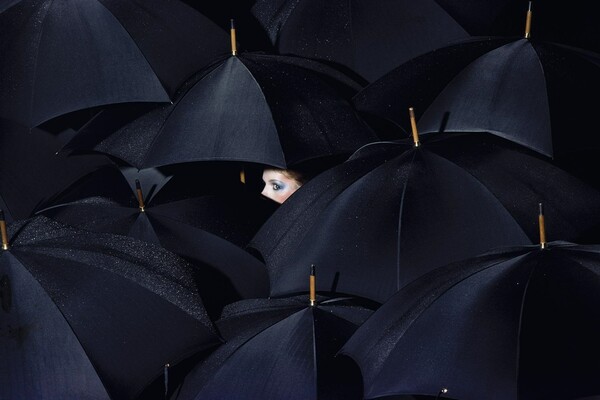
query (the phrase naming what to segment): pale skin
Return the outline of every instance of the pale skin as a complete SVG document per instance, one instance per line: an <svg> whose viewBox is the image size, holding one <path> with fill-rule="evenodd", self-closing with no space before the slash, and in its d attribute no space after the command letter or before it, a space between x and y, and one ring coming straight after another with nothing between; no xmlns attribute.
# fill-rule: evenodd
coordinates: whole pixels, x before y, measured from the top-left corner
<svg viewBox="0 0 600 400"><path fill-rule="evenodd" d="M260 193L264 196L271 199L280 204L287 200L297 189L301 187L302 183L291 176L285 170L275 169L265 169L263 172L262 179L265 183L264 190Z"/></svg>

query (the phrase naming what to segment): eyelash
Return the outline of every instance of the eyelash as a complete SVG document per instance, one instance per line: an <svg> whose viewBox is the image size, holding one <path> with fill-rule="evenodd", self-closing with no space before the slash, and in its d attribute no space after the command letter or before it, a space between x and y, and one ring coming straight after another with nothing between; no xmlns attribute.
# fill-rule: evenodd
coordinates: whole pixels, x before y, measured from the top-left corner
<svg viewBox="0 0 600 400"><path fill-rule="evenodd" d="M272 185L272 189L275 191L281 190L283 187L283 186L276 183L273 183Z"/></svg>

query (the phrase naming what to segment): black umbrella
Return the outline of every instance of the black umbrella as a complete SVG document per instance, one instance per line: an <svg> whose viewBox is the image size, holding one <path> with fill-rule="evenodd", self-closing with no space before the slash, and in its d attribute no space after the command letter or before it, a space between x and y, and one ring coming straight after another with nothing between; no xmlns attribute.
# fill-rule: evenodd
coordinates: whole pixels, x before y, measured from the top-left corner
<svg viewBox="0 0 600 400"><path fill-rule="evenodd" d="M355 97L355 106L362 112L396 122L407 130L406 102L414 101L420 133L439 132L487 131L514 141L553 158L558 165L598 185L598 179L588 171L597 169L595 153L600 149L600 141L593 131L596 121L595 103L588 101L600 91L600 54L555 43L522 38L502 39L483 38L456 45L431 53L402 66L371 88L367 88Z"/></svg>
<svg viewBox="0 0 600 400"><path fill-rule="evenodd" d="M440 93L419 119L420 132L435 132L441 129L448 132L480 129L492 132L528 147L548 156L557 158L575 151L580 147L600 148L600 142L588 130L596 124L594 106L587 100L600 89L600 55L554 44L524 39L519 39L489 52L464 67ZM572 140L573 131L582 136L577 142ZM447 114L442 126L442 117Z"/></svg>
<svg viewBox="0 0 600 400"><path fill-rule="evenodd" d="M18 124L0 118L0 197L2 197L3 209L9 210L13 218L20 219L29 217L47 201L83 176L113 163L104 155L76 155L70 156L54 154L64 145L56 136L40 129L30 130Z"/></svg>
<svg viewBox="0 0 600 400"><path fill-rule="evenodd" d="M90 197L54 205L37 212L60 222L91 231L126 235L162 246L183 257L197 266L194 273L204 299L204 304L211 316L216 318L224 305L245 298L266 297L268 293L268 278L264 264L243 248L262 224L276 208L276 203L269 201L258 194L240 188L221 193L207 193L203 195L164 202L156 202L160 193L156 193L153 200L147 200L142 185L136 180L137 187L133 193L122 177L111 181L112 187L118 187L130 196L120 194L119 198L128 200L119 202L106 197ZM162 190L169 190L168 182Z"/></svg>
<svg viewBox="0 0 600 400"><path fill-rule="evenodd" d="M378 129L378 133L382 136L387 136L393 139L410 136L411 130L410 120L406 111L410 107L414 108L416 117L420 117L444 87L463 69L464 65L495 49L513 41L514 38L502 37L478 38L469 39L457 44L441 48L414 58L398 66L360 91L353 97L352 102L363 118Z"/></svg>
<svg viewBox="0 0 600 400"><path fill-rule="evenodd" d="M93 150L111 155L139 168L155 167L180 163L200 161L232 161L258 163L284 168L322 158L345 158L361 145L375 140L376 136L357 115L347 99L361 87L339 71L318 62L299 58L246 52L236 56L232 55L216 62L211 68L201 72L184 86L173 105L162 106L148 112L138 109L134 115L124 109L102 113L85 126L67 148Z"/></svg>
<svg viewBox="0 0 600 400"><path fill-rule="evenodd" d="M3 235L3 249L0 255L0 271L2 307L0 311L0 398L15 399L57 399L62 398L133 399L156 377L163 373L165 365L177 363L186 357L220 342L212 324L207 315L192 276L192 266L170 252L153 245L122 236L81 231L41 216L9 225L7 238Z"/></svg>
<svg viewBox="0 0 600 400"><path fill-rule="evenodd" d="M291 298L245 300L229 305L216 323L226 342L190 372L179 389L175 393L172 400L199 399L336 399L360 399L362 390L360 375L354 363L345 357L334 357L337 351L357 328L372 314L372 309L354 299L318 297L314 294L310 297L305 295Z"/></svg>
<svg viewBox="0 0 600 400"><path fill-rule="evenodd" d="M195 10L179 1L148 0L97 0L81 2L75 1L19 0L0 7L0 115L17 120L28 126L36 126L54 117L73 111L101 105L125 102L166 102L182 82L216 56L227 51L227 33Z"/></svg>
<svg viewBox="0 0 600 400"><path fill-rule="evenodd" d="M589 210L595 209L600 202L600 192L548 163L536 154L497 136L478 134L432 135L418 148L406 141L373 144L366 146L344 163L320 174L299 189L263 225L249 245L262 255L269 271L272 295L282 295L302 290L304 265L315 263L320 269L319 290L358 295L382 302L407 283L431 269L453 261L473 256L499 246L530 244L537 237L537 230L528 217L530 209L542 200L557 219L550 234L555 237L592 241L596 239L592 231L600 225L600 218Z"/></svg>
<svg viewBox="0 0 600 400"><path fill-rule="evenodd" d="M531 19L531 26L536 38L546 41L562 43L600 53L600 43L596 39L600 33L600 28L593 12L589 12L596 4L591 0L578 1L576 5L557 2L539 1L528 1L511 1L509 6L502 9L492 31L480 31L476 33L469 32L475 35L493 35L510 36L521 33L523 29L522 17L527 8ZM458 3L453 6L464 11L480 1L471 1L467 7L462 7L464 1L444 0L450 3Z"/></svg>
<svg viewBox="0 0 600 400"><path fill-rule="evenodd" d="M368 81L374 81L398 65L418 55L458 40L465 39L471 36L456 19L445 10L443 5L435 1L352 1L313 1L281 0L277 1L259 0L253 6L252 11L267 33L271 41L280 54L292 54L334 63L359 75Z"/></svg>
<svg viewBox="0 0 600 400"><path fill-rule="evenodd" d="M567 242L550 242L540 246L499 249L477 257L440 268L420 278L403 288L378 309L355 333L342 349L341 354L350 355L361 367L366 399L403 394L435 395L445 389L442 398L473 399L553 399L597 398L600 393L600 382L597 378L600 371L600 307L600 245L578 245Z"/></svg>

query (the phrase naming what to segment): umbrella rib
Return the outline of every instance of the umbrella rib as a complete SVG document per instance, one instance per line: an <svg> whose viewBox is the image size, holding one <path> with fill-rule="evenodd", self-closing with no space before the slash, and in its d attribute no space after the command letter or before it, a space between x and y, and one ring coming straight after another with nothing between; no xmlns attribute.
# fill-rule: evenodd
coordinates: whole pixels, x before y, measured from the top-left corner
<svg viewBox="0 0 600 400"><path fill-rule="evenodd" d="M462 170L466 174L470 177L488 193L491 195L491 196L501 207L504 210L512 217L522 233L533 245L532 241L523 229L523 227L518 223L518 219L514 217L511 211L499 200L494 191L491 190L489 186L484 183L474 175L466 168L463 167L446 157L441 156L436 153L431 153L445 161Z"/></svg>
<svg viewBox="0 0 600 400"><path fill-rule="evenodd" d="M245 68L249 75L258 87L260 89L259 92L264 101L267 105L269 107L267 107L271 116L271 120L275 121L272 112L270 105L265 96L261 86L260 84L252 73L240 58L236 58L239 60L241 65ZM287 161L283 149L280 144L279 149L281 153L281 159L285 161L285 162L287 166ZM278 131L277 126L275 126L277 132L279 135L279 129Z"/></svg>
<svg viewBox="0 0 600 400"><path fill-rule="evenodd" d="M414 164L414 160L416 156L418 150L414 150L412 156L410 163L410 169L407 175L407 179L403 187L403 188L400 200L400 207L398 217L398 224L397 222L398 230L396 248L397 248L396 271L396 291L400 289L400 278L401 250L401 238L402 222L404 203L410 177L412 175L412 171Z"/></svg>
<svg viewBox="0 0 600 400"><path fill-rule="evenodd" d="M148 146L146 151L140 164L137 171L146 167L147 159L152 150L153 146L157 142L158 138L162 133L165 125L167 121L173 113L178 106L181 100L173 104L173 107L168 111L167 115L161 122L160 126L156 135L155 134L152 140ZM181 98L183 99L188 93L187 93Z"/></svg>
<svg viewBox="0 0 600 400"><path fill-rule="evenodd" d="M141 167L145 167L147 162L148 157L151 152L154 145L157 142L158 138L162 133L165 125L171 116L175 111L179 105L179 104L183 103L185 98L189 96L194 87L197 83L213 74L223 66L223 62L205 75L201 77L199 81L193 84L176 102L172 103L172 107L169 109L166 117L162 119L158 132L153 138L149 145L140 165Z"/></svg>
<svg viewBox="0 0 600 400"><path fill-rule="evenodd" d="M143 57L147 64L154 74L160 83L163 90L169 99L171 99L170 95L166 89L164 83L158 75L142 50L138 45L135 39L131 36L130 32L126 29L125 25L122 24L118 17L113 14L111 10L106 7L101 1L98 1L99 5L105 9L123 28L123 29L127 34L140 53Z"/></svg>
<svg viewBox="0 0 600 400"><path fill-rule="evenodd" d="M413 311L408 315L399 320L390 321L377 340L371 347L368 353L375 354L382 354L381 350L375 348L386 349L387 353L391 352L393 348L389 343L396 343L423 314L425 310L431 307L437 299L463 281L482 271L496 266L506 261L506 258L492 263L482 268L478 267L465 274L453 279L447 279L442 286L429 289L423 297L413 297L411 304L403 303L405 305L404 309L410 309ZM381 363L373 368L378 370L372 379L374 380L379 376L382 371L385 362L381 356ZM446 268L435 270L424 276L434 275ZM410 290L411 284L404 286L402 290Z"/></svg>
<svg viewBox="0 0 600 400"><path fill-rule="evenodd" d="M540 257L537 257L536 260L535 267L531 268L531 270L523 291L523 296L521 302L519 313L519 322L517 332L517 342L515 358L516 363L515 368L516 378L517 382L516 387L519 388L519 381L520 375L519 371L520 359L521 348L521 343L520 338L523 319L524 306L527 295L529 285L531 281L531 278L535 271L540 265ZM532 253L528 253L527 257L532 257Z"/></svg>

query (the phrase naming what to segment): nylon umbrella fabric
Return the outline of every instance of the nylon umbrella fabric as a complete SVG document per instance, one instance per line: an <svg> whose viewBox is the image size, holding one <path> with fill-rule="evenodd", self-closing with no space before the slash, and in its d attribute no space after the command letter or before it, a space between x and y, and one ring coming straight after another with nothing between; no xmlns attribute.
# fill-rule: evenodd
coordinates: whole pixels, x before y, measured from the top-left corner
<svg viewBox="0 0 600 400"><path fill-rule="evenodd" d="M29 127L33 127L60 115L87 108L123 102L168 102L180 84L197 70L207 65L211 59L228 50L220 44L227 40L226 32L192 8L178 1L97 0L82 2L72 1L22 0L9 3L0 14L0 53L2 61L0 69L0 116L13 119Z"/></svg>
<svg viewBox="0 0 600 400"><path fill-rule="evenodd" d="M156 201L160 192L152 199L144 200L144 211L140 209L139 203L125 181L121 179L113 181L112 186L122 185L121 190L129 194L129 198L125 195L118 196L129 201L116 201L106 197L98 196L84 198L65 203L58 203L37 212L59 222L94 232L103 232L128 236L161 246L184 258L195 266L193 272L195 281L202 294L204 305L211 317L216 319L225 305L244 298L267 297L269 285L266 269L263 263L245 250L245 246L264 221L271 215L275 208L275 204L241 189L225 193L208 193L201 196L169 201L163 203ZM140 186L140 191L144 198L144 187ZM162 190L168 191L168 183Z"/></svg>
<svg viewBox="0 0 600 400"><path fill-rule="evenodd" d="M539 152L551 158L560 166L598 186L598 180L588 171L596 166L594 154L600 147L600 143L592 132L595 125L595 106L588 99L593 98L600 87L599 71L600 55L588 51L550 42L515 38L498 47L487 39L473 40L469 43L457 45L440 52L430 54L408 68L426 65L428 73L409 83L409 87L416 87L421 83L425 84L426 99L423 108L416 108L420 133L479 131L491 132ZM394 116L398 108L390 97L390 91L406 94L402 80L379 99L376 89L357 97L357 108L376 114L377 104L389 106L382 108L383 117L406 128L406 109ZM438 79L429 77L446 68L447 60L452 72L441 72ZM456 55L464 53L480 56L460 58ZM395 75L403 74L401 66ZM406 98L398 106L405 107Z"/></svg>
<svg viewBox="0 0 600 400"><path fill-rule="evenodd" d="M338 71L314 61L297 58L255 53L244 53L219 60L210 68L201 72L186 84L173 104L137 114L132 121L125 110L119 110L119 118L109 112L89 122L64 149L83 151L91 150L111 155L139 168L157 167L182 163L202 161L232 161L264 164L280 168L288 168L301 163L327 158L345 158L363 144L376 140L376 136L358 116L347 99L360 88L358 84Z"/></svg>
<svg viewBox="0 0 600 400"><path fill-rule="evenodd" d="M562 4L557 2L508 0L509 1L476 1L439 0L436 2L458 21L467 31L471 36L509 36L522 35L525 30L528 11L531 16L531 25L535 38L546 41L560 43L598 52L600 47L594 38L598 36L599 28L592 13L588 12L593 6L593 2L589 0L578 2L576 6Z"/></svg>
<svg viewBox="0 0 600 400"><path fill-rule="evenodd" d="M47 201L83 176L113 164L106 156L98 154L94 155L81 155L67 156L63 154L57 156L55 153L64 145L55 135L37 128L30 131L25 126L0 118L0 194L2 198L2 208L16 219L24 219L30 217Z"/></svg>
<svg viewBox="0 0 600 400"><path fill-rule="evenodd" d="M175 364L194 353L222 343L207 314L191 275L191 266L172 253L153 245L122 236L82 231L40 216L8 225L9 247L0 254L0 274L3 281L2 314L0 321L0 351L2 358L0 365L0 392L3 398L34 398L38 399L79 398L134 399L155 377L163 373L164 364Z"/></svg>
<svg viewBox="0 0 600 400"><path fill-rule="evenodd" d="M241 399L357 399L361 398L360 374L350 359L334 356L346 339L374 312L370 307L351 298L331 298L318 296L316 306L310 306L308 295L287 298L243 300L227 306L216 324L226 342L190 372L181 386L174 393L173 400L230 398Z"/></svg>
<svg viewBox="0 0 600 400"><path fill-rule="evenodd" d="M344 293L383 302L403 286L430 270L450 262L470 257L499 246L526 245L537 239L537 229L530 216L541 201L556 218L549 237L576 239L592 244L597 238L598 219L588 212L599 202L597 190L550 164L536 154L490 134L433 136L418 147L407 141L373 143L364 147L346 162L320 174L296 191L269 219L257 233L249 245L262 256L268 269L272 296L279 296L297 292L302 288L305 265L315 264L320 271L318 290L322 292Z"/></svg>
<svg viewBox="0 0 600 400"><path fill-rule="evenodd" d="M469 1L441 0L413 3L406 1L332 1L325 3L317 1L282 0L276 1L258 0L251 10L280 54L293 54L326 61L359 74L369 82L373 82L400 65L420 55L458 41L481 36L511 36L522 35L527 13L533 11L533 25L536 37L543 40L562 43L599 52L600 48L594 39L598 36L598 27L592 14L584 10L593 8L592 1L582 2L572 7L560 3L542 2L533 2L533 10L529 9L527 2L513 0L491 1Z"/></svg>
<svg viewBox="0 0 600 400"><path fill-rule="evenodd" d="M435 396L443 388L447 389L447 397L461 399L553 398L557 399L591 398L600 394L600 387L596 378L599 370L598 355L600 351L597 336L600 331L597 286L600 281L599 249L597 245L580 245L560 241L548 243L544 251L538 246L497 249L488 253L440 268L406 286L386 302L355 333L340 352L351 357L360 365L365 384L365 399L409 393Z"/></svg>
<svg viewBox="0 0 600 400"><path fill-rule="evenodd" d="M276 2L259 0L253 5L252 12L264 28L274 46L280 54L292 54L324 61L356 73L368 82L374 81L398 65L418 55L458 40L466 39L471 35L436 1L423 1L416 3L404 1L331 1L327 2L311 1L285 0Z"/></svg>
<svg viewBox="0 0 600 400"><path fill-rule="evenodd" d="M392 139L396 139L411 136L411 125L407 110L412 106L417 120L448 83L463 69L465 64L472 62L483 55L514 40L514 38L502 37L490 37L488 38L473 38L465 40L460 43L440 48L416 57L396 67L380 78L372 82L357 93L352 99L352 103L363 118L368 121L370 125L378 127L378 133Z"/></svg>

